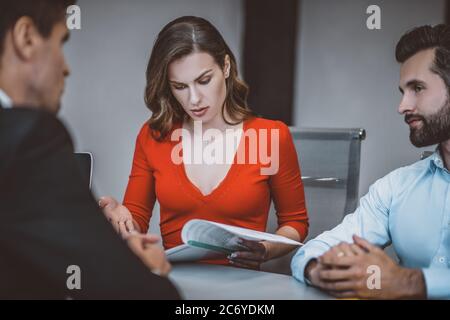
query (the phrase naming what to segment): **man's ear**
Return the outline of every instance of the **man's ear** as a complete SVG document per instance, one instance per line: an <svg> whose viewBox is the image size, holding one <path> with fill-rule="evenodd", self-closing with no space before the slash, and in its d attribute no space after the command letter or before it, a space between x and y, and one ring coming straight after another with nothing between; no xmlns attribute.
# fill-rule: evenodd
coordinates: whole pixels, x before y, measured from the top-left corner
<svg viewBox="0 0 450 320"><path fill-rule="evenodd" d="M228 54L227 54L224 59L224 72L225 78L228 78L230 74L231 66L230 58Z"/></svg>
<svg viewBox="0 0 450 320"><path fill-rule="evenodd" d="M36 25L30 17L24 16L17 20L11 31L11 35L13 48L16 53L21 59L26 60L30 60L35 53L37 48L42 42L43 38L37 29Z"/></svg>

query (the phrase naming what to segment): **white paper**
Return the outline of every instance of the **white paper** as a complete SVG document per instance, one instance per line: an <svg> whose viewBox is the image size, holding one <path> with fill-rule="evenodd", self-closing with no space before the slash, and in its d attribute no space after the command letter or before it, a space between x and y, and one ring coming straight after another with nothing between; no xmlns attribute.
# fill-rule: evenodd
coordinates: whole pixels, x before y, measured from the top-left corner
<svg viewBox="0 0 450 320"><path fill-rule="evenodd" d="M183 227L181 237L184 244L168 250L165 252L170 262L195 261L220 257L225 257L226 254L208 249L194 247L187 244L191 240L205 244L226 249L232 251L246 250L247 248L239 244L238 241L241 238L253 241L268 241L276 243L280 243L299 246L304 244L285 237L268 233L228 225L200 219L194 219L187 222Z"/></svg>

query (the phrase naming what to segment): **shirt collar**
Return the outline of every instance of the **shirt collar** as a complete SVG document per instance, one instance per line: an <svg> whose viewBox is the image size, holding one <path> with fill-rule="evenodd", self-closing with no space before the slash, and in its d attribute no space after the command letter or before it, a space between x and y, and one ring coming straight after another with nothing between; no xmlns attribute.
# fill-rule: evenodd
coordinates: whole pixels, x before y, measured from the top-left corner
<svg viewBox="0 0 450 320"><path fill-rule="evenodd" d="M12 108L12 102L11 98L7 95L6 94L3 90L0 89L0 106L2 106L4 108Z"/></svg>
<svg viewBox="0 0 450 320"><path fill-rule="evenodd" d="M446 170L445 165L444 167L444 162L441 155L440 151L440 147L438 146L433 154L428 158L430 162L430 168L433 169L438 169Z"/></svg>

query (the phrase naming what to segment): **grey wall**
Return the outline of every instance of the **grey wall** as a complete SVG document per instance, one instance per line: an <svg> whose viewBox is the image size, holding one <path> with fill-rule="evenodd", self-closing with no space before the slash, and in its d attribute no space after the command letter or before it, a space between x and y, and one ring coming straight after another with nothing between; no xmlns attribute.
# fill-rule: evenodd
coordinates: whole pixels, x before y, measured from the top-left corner
<svg viewBox="0 0 450 320"><path fill-rule="evenodd" d="M408 136L409 131L401 116L396 111L401 96L398 90L399 66L395 61L394 50L397 41L406 30L422 24L442 23L444 18L444 0L392 0L388 1L360 0L303 0L300 11L298 54L295 105L295 125L311 127L361 127L367 129L367 137L362 146L360 189L360 195L366 194L370 184L395 168L415 162L421 152L410 144ZM381 7L382 29L371 31L366 28L366 8L373 3Z"/></svg>
<svg viewBox="0 0 450 320"><path fill-rule="evenodd" d="M403 32L416 25L441 22L443 18L444 0L396 0L384 1L346 0L303 0L300 10L298 61L296 67L295 125L310 127L363 127L369 132L362 149L360 194L364 194L375 180L396 168L416 161L421 151L409 144L407 127L396 111L400 98L397 87L399 66L394 60L394 46ZM150 115L143 102L143 92L145 84L145 70L151 47L158 31L173 18L183 15L199 15L211 20L222 33L240 61L243 31L243 16L241 0L130 0L97 0L93 1L79 0L82 11L82 30L73 32L65 53L72 68L72 74L68 81L61 116L68 126L75 140L77 150L93 152L95 158L94 177L94 192L98 195L112 195L121 201L125 189L131 165L135 139L139 129ZM379 4L382 10L382 30L370 31L365 28L366 9L369 4ZM159 217L155 216L151 224L151 230L157 233ZM157 206L154 212L160 212Z"/></svg>
<svg viewBox="0 0 450 320"><path fill-rule="evenodd" d="M211 21L220 31L239 60L241 54L242 10L240 0L134 0L130 1L116 0L100 0L90 1L82 0L77 3L81 6L82 30L72 32L70 41L67 45L66 54L72 73L68 80L61 115L62 120L67 124L75 140L77 151L91 151L94 155L94 191L97 196L111 195L121 201L128 180L134 148L135 139L142 124L149 118L150 114L143 101L143 95L145 84L145 70L152 46L157 34L165 24L177 17L184 15L192 15L201 16ZM159 218L152 219L151 230L157 231ZM154 212L160 212L157 207Z"/></svg>

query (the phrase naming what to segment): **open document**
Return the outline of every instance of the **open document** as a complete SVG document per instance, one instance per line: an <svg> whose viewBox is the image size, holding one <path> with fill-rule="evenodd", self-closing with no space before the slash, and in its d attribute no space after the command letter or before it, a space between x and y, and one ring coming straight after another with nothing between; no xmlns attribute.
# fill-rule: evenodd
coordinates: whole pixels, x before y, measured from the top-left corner
<svg viewBox="0 0 450 320"><path fill-rule="evenodd" d="M194 219L187 222L183 227L181 236L184 244L165 251L170 262L194 261L211 259L222 258L236 251L243 251L247 248L238 243L239 238L256 241L268 241L276 243L280 243L298 246L303 244L282 236L253 230L199 219Z"/></svg>

